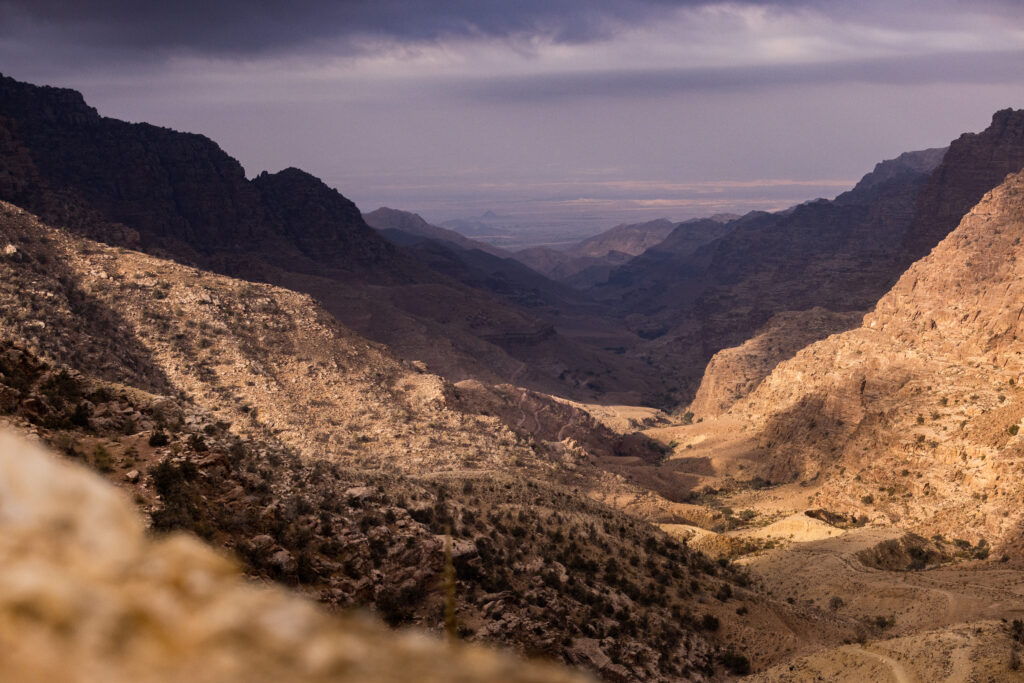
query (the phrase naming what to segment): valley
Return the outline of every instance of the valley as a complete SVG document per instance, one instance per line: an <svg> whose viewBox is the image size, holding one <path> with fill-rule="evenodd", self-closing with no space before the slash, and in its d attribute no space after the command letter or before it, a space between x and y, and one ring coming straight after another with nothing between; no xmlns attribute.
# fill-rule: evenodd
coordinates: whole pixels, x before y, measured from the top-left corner
<svg viewBox="0 0 1024 683"><path fill-rule="evenodd" d="M56 529L75 528L69 553L117 530L131 550L114 569L98 570L81 550L90 595L101 595L125 577L153 590L238 597L213 676L269 680L305 665L314 680L386 680L401 680L381 653L345 670L326 640L366 638L412 666L437 656L422 680L639 681L1020 681L1024 636L1024 359L1024 111L999 110L987 130L881 162L850 191L780 211L622 225L569 246L511 252L394 208L363 212L336 190L298 168L246 178L240 164L206 137L102 117L79 93L0 78L0 422L5 432L0 464L15 482L20 453L82 496L96 496L118 525L109 529L52 501ZM0 639L13 644L26 618L43 649L80 639L53 536L0 513L0 528L14 530L10 558L43 556L55 580L28 597L0 588ZM177 662L142 628L138 648L157 680L183 680L202 663L201 654ZM250 619L277 609L300 625L303 663L288 661L286 636L251 631ZM245 662L245 642L273 641L264 664ZM137 578L127 566L153 561L164 568ZM19 650L12 671L44 666ZM126 600L125 613L149 613L149 602Z"/></svg>

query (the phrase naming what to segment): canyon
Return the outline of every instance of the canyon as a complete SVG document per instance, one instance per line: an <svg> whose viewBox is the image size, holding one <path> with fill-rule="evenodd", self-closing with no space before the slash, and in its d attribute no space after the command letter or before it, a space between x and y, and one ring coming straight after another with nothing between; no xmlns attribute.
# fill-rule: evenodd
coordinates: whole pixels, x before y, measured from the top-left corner
<svg viewBox="0 0 1024 683"><path fill-rule="evenodd" d="M510 252L390 207L366 212L314 176L295 168L246 178L241 165L206 137L101 117L77 92L0 78L0 426L17 436L0 437L0 523L7 580L0 592L0 636L9 646L5 666L25 680L96 680L38 654L68 648L109 680L273 680L298 671L305 680L398 680L412 666L427 680L617 681L1016 680L1024 638L1024 521L1020 511L1024 402L1021 314L1024 219L1024 111L999 110L987 130L881 162L849 191L779 211L622 225L567 247ZM101 654L128 622L145 624L114 659ZM201 625L193 639L165 640L187 622ZM163 594L182 608L160 613Z"/></svg>

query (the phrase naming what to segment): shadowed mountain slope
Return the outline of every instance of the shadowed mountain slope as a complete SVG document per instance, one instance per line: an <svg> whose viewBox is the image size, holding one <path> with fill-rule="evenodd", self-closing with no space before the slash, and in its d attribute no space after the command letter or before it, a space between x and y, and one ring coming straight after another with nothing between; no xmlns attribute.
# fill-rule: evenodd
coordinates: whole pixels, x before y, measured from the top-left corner
<svg viewBox="0 0 1024 683"><path fill-rule="evenodd" d="M657 375L577 335L564 336L554 322L562 307L547 311L538 306L538 282L520 282L529 274L481 272L480 263L456 267L444 259L434 259L444 272L430 268L416 251L395 246L366 225L354 204L314 177L295 168L246 180L242 167L208 138L144 124L131 124L100 116L74 91L34 86L0 76L0 192L0 198L18 201L48 219L107 242L135 247L238 277L276 283L313 294L344 323L410 357L419 359L455 380L474 377L489 381L508 381L584 398L595 398L594 377L615 377L615 387L636 399L661 391ZM591 311L583 308L573 314L593 319ZM586 320L583 329L597 328L597 320ZM632 336L620 327L622 339Z"/></svg>
<svg viewBox="0 0 1024 683"><path fill-rule="evenodd" d="M918 197L914 220L903 238L900 250L898 265L905 268L924 255L958 225L963 216L990 190L1002 182L1007 174L1014 173L1024 168L1024 112L1007 109L994 113L990 127L979 133L966 133L952 142L941 164L937 167Z"/></svg>
<svg viewBox="0 0 1024 683"><path fill-rule="evenodd" d="M753 213L731 223L729 233L698 249L683 248L678 255L659 245L613 273L606 284L593 289L596 296L621 301L620 311L633 329L653 340L637 352L675 371L674 395L686 402L693 396L705 364L720 349L741 344L773 315L788 310L807 310L817 306L838 312L865 310L874 303L902 271L897 262L900 244L915 219L919 194L928 181L930 171L942 160L944 149L910 153L880 164L853 189L830 201L816 200L776 214Z"/></svg>
<svg viewBox="0 0 1024 683"><path fill-rule="evenodd" d="M444 242L448 242L467 250L477 249L501 258L507 258L511 256L509 252L482 241L470 239L455 231L431 224L415 213L385 207L381 207L371 212L362 215L368 225L381 232L392 231L398 231L405 234Z"/></svg>
<svg viewBox="0 0 1024 683"><path fill-rule="evenodd" d="M712 219L673 223L664 218L644 223L620 225L563 249L553 249L549 247L536 247L519 251L514 256L532 268L552 278L581 289L589 288L604 282L617 267L627 263L633 258L661 244L674 232L680 232L696 246L705 244L722 235L725 231L715 224L727 223L733 217L723 215Z"/></svg>

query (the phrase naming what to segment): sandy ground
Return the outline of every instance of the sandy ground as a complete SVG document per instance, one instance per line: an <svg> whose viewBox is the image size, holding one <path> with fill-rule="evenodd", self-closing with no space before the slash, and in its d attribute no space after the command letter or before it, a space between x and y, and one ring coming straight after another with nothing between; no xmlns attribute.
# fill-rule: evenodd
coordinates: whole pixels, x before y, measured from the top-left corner
<svg viewBox="0 0 1024 683"><path fill-rule="evenodd" d="M1000 622L986 621L960 627L927 632L919 635L861 644L850 644L819 652L775 667L746 679L762 683L818 681L920 683L950 683L1024 681L1024 668L1012 669L1012 652L1021 648L1007 635L1005 625Z"/></svg>
<svg viewBox="0 0 1024 683"><path fill-rule="evenodd" d="M643 428L669 422L669 416L661 410L644 406L622 405L607 405L580 403L554 397L588 412L593 418L612 430L619 433L630 433Z"/></svg>
<svg viewBox="0 0 1024 683"><path fill-rule="evenodd" d="M859 625L859 636L785 662L751 677L752 681L939 682L1024 681L1024 666L1013 668L1018 658L1024 659L1024 644L1014 642L1010 627L1014 619L1024 619L1024 573L995 560L951 562L919 571L887 571L865 566L856 553L905 534L905 529L877 526L843 529L807 516L816 487L791 484L758 490L746 488L700 501L707 511L704 520L692 512L686 524L661 524L664 530L711 554L755 549L735 559L774 598L804 609L816 610ZM747 478L758 455L742 422L728 415L711 423L655 426L644 432L672 449L662 467L658 480L689 486L694 492L706 486L718 487ZM722 511L746 511L750 519L739 528L710 530L711 524L721 525ZM650 467L638 466L629 471L639 484L655 479Z"/></svg>
<svg viewBox="0 0 1024 683"><path fill-rule="evenodd" d="M779 539L799 543L815 541L842 535L844 531L819 520L807 516L801 513L795 513L782 519L757 529L733 532L738 536L763 539Z"/></svg>

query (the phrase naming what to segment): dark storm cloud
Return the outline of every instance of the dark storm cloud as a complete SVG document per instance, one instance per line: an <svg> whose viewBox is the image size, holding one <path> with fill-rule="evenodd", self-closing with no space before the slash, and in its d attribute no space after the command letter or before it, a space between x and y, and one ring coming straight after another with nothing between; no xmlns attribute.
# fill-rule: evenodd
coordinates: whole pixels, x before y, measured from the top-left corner
<svg viewBox="0 0 1024 683"><path fill-rule="evenodd" d="M352 40L374 37L400 41L425 41L463 36L498 37L539 34L557 41L580 42L607 35L616 25L646 22L672 9L710 4L705 0L449 0L414 2L407 0L189 0L158 2L123 0L0 0L0 37L22 37L31 32L110 51L124 50L144 52L182 51L201 54L251 54L335 41L337 50L352 49Z"/></svg>
<svg viewBox="0 0 1024 683"><path fill-rule="evenodd" d="M762 89L798 85L832 85L856 83L902 85L950 84L999 84L1020 82L1024 51L1002 51L997 52L953 53L877 58L834 62L699 68L669 68L629 71L607 71L492 78L484 80L462 81L451 86L451 92L469 99L498 102L541 102L590 97L608 98L653 96L698 91L720 91Z"/></svg>

